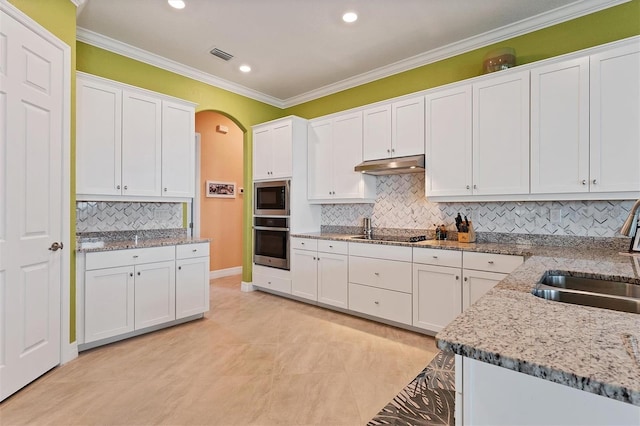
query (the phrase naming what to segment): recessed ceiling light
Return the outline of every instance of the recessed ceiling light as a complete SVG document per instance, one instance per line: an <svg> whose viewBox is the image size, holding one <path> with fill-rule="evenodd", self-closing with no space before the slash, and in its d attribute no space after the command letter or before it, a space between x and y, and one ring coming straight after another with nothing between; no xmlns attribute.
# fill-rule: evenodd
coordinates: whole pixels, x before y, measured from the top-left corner
<svg viewBox="0 0 640 426"><path fill-rule="evenodd" d="M169 5L172 7L177 9L181 9L185 8L185 2L182 0L168 0Z"/></svg>
<svg viewBox="0 0 640 426"><path fill-rule="evenodd" d="M343 21L347 23L351 23L356 21L358 18L357 14L354 12L346 12L342 17Z"/></svg>
<svg viewBox="0 0 640 426"><path fill-rule="evenodd" d="M248 65L241 65L239 68L240 71L246 73L250 72L251 71L251 67Z"/></svg>

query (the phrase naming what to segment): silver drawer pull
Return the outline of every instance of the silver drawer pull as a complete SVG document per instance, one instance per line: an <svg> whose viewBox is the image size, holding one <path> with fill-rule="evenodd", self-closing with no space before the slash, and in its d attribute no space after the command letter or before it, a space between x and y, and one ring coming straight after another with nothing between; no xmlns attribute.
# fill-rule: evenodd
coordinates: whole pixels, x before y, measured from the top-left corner
<svg viewBox="0 0 640 426"><path fill-rule="evenodd" d="M378 272L374 272L374 275L379 276L380 274Z"/></svg>
<svg viewBox="0 0 640 426"><path fill-rule="evenodd" d="M137 255L133 255L133 257L134 259L140 257Z"/></svg>
<svg viewBox="0 0 640 426"><path fill-rule="evenodd" d="M379 302L378 301L374 301L375 304L378 305L379 305Z"/></svg>
<svg viewBox="0 0 640 426"><path fill-rule="evenodd" d="M436 259L439 257L434 255L433 258Z"/></svg>
<svg viewBox="0 0 640 426"><path fill-rule="evenodd" d="M305 245L305 243L303 242L301 242L301 245Z"/></svg>
<svg viewBox="0 0 640 426"><path fill-rule="evenodd" d="M329 245L329 248L333 248L333 245Z"/></svg>
<svg viewBox="0 0 640 426"><path fill-rule="evenodd" d="M489 262L488 260L488 264L494 264L494 261L490 260Z"/></svg>
<svg viewBox="0 0 640 426"><path fill-rule="evenodd" d="M197 252L197 249L193 249L192 252L195 252L193 253Z"/></svg>

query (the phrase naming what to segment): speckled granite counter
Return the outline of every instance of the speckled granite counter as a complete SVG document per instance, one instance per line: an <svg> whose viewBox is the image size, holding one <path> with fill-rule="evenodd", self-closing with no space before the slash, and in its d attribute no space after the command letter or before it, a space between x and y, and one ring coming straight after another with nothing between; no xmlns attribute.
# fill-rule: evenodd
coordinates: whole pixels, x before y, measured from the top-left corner
<svg viewBox="0 0 640 426"><path fill-rule="evenodd" d="M568 244L560 247L523 244L487 243L459 243L455 241L432 241L416 243L396 243L372 241L366 243L471 251L526 256L526 262L517 269L437 335L438 347L468 357L614 399L640 406L640 356L634 359L632 339L640 340L640 315L544 300L531 294L532 289L546 270L568 271L614 279L640 285L640 257L620 255L625 243L597 244ZM351 235L324 232L320 233L292 235L300 237L362 242Z"/></svg>
<svg viewBox="0 0 640 426"><path fill-rule="evenodd" d="M116 250L188 244L194 243L209 242L209 239L196 238L188 237L184 228L160 230L126 231L100 232L81 233L77 234L76 243L76 251L81 252L112 251Z"/></svg>
<svg viewBox="0 0 640 426"><path fill-rule="evenodd" d="M640 315L544 300L531 294L531 290L546 270L569 271L617 279L640 285L640 272L637 259L609 252L582 253L582 256L572 257L570 251L562 257L533 256L437 335L438 347L468 357L625 402L640 406L640 363L635 357L626 335L640 339Z"/></svg>

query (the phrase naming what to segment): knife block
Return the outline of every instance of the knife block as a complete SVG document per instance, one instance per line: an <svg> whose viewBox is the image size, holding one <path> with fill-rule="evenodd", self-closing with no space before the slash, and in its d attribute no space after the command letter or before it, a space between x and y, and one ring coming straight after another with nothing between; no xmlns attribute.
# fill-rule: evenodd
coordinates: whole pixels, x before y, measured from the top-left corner
<svg viewBox="0 0 640 426"><path fill-rule="evenodd" d="M472 222L470 220L469 225L469 232L458 232L458 242L465 243L472 243L476 241L476 237L475 230L474 230Z"/></svg>

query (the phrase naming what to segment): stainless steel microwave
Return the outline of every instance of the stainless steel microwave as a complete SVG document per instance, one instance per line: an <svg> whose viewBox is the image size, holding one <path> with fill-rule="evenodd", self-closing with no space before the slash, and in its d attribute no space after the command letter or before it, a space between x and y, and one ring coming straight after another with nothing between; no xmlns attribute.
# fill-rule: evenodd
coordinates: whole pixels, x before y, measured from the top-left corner
<svg viewBox="0 0 640 426"><path fill-rule="evenodd" d="M290 212L289 198L290 196L290 180L282 180L278 181L254 182L254 215L259 216L289 216Z"/></svg>

